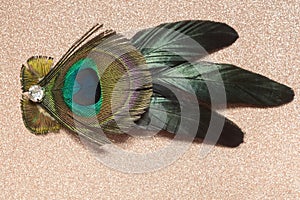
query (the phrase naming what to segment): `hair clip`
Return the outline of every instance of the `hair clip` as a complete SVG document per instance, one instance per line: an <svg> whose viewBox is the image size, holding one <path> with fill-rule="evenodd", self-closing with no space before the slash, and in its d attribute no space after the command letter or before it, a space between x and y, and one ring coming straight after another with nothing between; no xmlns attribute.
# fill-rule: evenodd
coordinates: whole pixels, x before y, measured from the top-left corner
<svg viewBox="0 0 300 200"><path fill-rule="evenodd" d="M34 134L42 134L59 131L62 126L94 143L101 145L111 141L101 132L118 134L125 133L132 127L145 127L151 130L165 130L171 133L184 132L184 135L194 134L195 138L203 138L208 136L207 132L213 115L218 119L224 119L223 127L220 133L209 133L218 136L216 140L218 144L234 148L243 142L244 134L236 124L214 111L211 104L236 104L245 106L266 107L278 106L293 101L294 93L292 89L258 74L251 72L230 64L224 64L198 61L209 54L229 46L237 40L238 34L233 28L223 23L209 21L189 20L171 23L167 23L137 32L132 38L128 39L112 30L97 33L103 25L96 25L80 38L73 45L55 65L52 58L41 56L31 57L21 69L21 81L23 93L21 103L22 115L25 126ZM187 122L179 131L179 126L183 119L182 112L185 108L188 112L184 117ZM218 97L222 88L225 93L225 102ZM196 96L196 104L189 103ZM213 99L210 95L214 90L216 95ZM196 129L196 133L191 133L192 128Z"/></svg>

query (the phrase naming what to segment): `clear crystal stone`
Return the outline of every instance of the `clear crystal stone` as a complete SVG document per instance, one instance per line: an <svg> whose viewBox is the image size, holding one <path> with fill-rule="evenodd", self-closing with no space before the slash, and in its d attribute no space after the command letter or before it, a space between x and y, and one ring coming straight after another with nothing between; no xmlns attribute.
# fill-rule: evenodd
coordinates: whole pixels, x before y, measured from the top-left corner
<svg viewBox="0 0 300 200"><path fill-rule="evenodd" d="M29 99L34 102L41 102L43 100L44 94L44 90L41 86L37 85L34 85L30 87L29 90Z"/></svg>

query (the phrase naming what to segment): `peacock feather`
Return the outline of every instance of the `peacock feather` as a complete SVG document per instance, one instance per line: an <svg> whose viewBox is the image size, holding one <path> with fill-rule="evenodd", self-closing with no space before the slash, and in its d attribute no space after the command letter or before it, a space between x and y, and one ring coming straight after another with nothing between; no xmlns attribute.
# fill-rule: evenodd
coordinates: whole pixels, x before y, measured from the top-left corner
<svg viewBox="0 0 300 200"><path fill-rule="evenodd" d="M212 116L224 120L224 126L218 139L218 143L225 146L234 147L243 142L244 133L236 124L213 110L211 106L212 102L219 104L240 104L246 106L268 107L281 105L293 101L294 93L292 89L258 74L245 70L233 65L204 62L198 60L209 54L231 45L238 37L237 32L231 27L223 23L195 20L189 20L171 23L167 23L137 32L132 38L128 39L112 30L109 30L96 34L103 25L96 25L78 40L54 66L52 58L40 56L28 59L27 64L22 66L21 71L22 96L21 107L25 126L34 134L44 134L48 132L57 132L62 126L90 141L100 145L110 142L102 133L126 133L131 127L151 129L155 131L164 130L173 133L177 133L182 117L182 109L190 109L189 115L184 117L193 124L197 125L196 137L203 138L207 136L207 132ZM212 100L207 82L216 92L222 85L226 95L226 102L219 100L218 96ZM174 93L170 88L174 88L185 98L180 102ZM195 95L198 103L192 104L199 112L194 111L189 97ZM187 126L182 130L186 136L191 134L191 129Z"/></svg>

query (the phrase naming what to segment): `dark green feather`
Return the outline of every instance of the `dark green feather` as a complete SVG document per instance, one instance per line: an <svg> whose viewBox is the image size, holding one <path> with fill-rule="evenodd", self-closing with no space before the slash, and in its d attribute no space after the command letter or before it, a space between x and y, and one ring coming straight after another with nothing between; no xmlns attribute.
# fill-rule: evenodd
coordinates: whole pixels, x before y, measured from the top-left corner
<svg viewBox="0 0 300 200"><path fill-rule="evenodd" d="M165 87L160 85L161 86L154 85L153 91L154 93L151 100L149 109L136 123L140 126L147 129L156 131L165 130L171 133L178 133L186 137L206 138L207 143L217 142L218 144L230 147L237 147L243 142L244 134L238 126L228 119L221 115L197 103L194 103L188 100L179 102L171 91ZM199 107L199 112L197 112L196 107ZM165 96L161 94L166 94Z"/></svg>
<svg viewBox="0 0 300 200"><path fill-rule="evenodd" d="M175 68L164 67L152 68L151 71L154 82L172 85L191 94L195 94L201 102L204 102L210 104L211 100L211 95L208 86L214 91L215 96L214 103L221 104L236 104L249 105L263 107L278 106L289 102L293 100L294 94L293 90L287 86L281 84L261 75L243 69L229 64L219 64L204 62L192 63L185 63L180 65ZM225 87L226 102L220 101L221 97L217 95L223 95L221 91Z"/></svg>
<svg viewBox="0 0 300 200"><path fill-rule="evenodd" d="M203 57L211 53L228 46L235 42L238 37L237 32L232 28L226 24L212 21L190 20L162 24L153 28L142 30L135 34L131 40L132 44L143 54L149 67L165 65L172 67L187 61L191 62Z"/></svg>

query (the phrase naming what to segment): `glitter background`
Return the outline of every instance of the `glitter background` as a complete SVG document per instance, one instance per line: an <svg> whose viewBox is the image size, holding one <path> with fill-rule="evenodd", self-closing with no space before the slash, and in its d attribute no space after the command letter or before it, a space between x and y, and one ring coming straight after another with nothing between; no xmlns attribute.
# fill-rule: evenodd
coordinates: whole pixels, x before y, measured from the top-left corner
<svg viewBox="0 0 300 200"><path fill-rule="evenodd" d="M0 62L0 108L1 112L0 125L0 199L101 199L174 199L256 199L260 198L279 199L300 199L300 161L299 157L300 103L299 97L300 93L300 63L299 54L300 22L299 18L300 6L298 1L257 1L249 0L243 1L229 0L220 2L216 0L204 1L193 0L173 1L143 0L139 1L123 0L89 1L73 2L68 0L62 1L34 1L22 0L8 1L2 0L0 6L0 29L1 33ZM281 107L269 109L241 108L228 110L226 115L235 122L246 132L245 143L238 148L232 149L218 147L204 159L198 159L199 143L193 143L190 149L181 158L171 165L155 172L140 174L126 174L106 167L95 159L89 152L75 137L63 131L58 134L49 134L45 136L31 135L23 125L19 102L21 95L19 77L20 65L33 55L46 55L54 57L56 62L76 39L96 23L104 23L106 28L112 28L119 32L126 32L140 28L153 26L163 22L170 22L184 19L205 19L224 22L235 28L241 37L234 45L213 55L212 59L221 62L233 63L244 68L261 74L292 87L295 92L295 100L291 103ZM151 139L143 140L130 138L122 144L124 148L136 151L147 151L165 143L169 138L155 137Z"/></svg>

